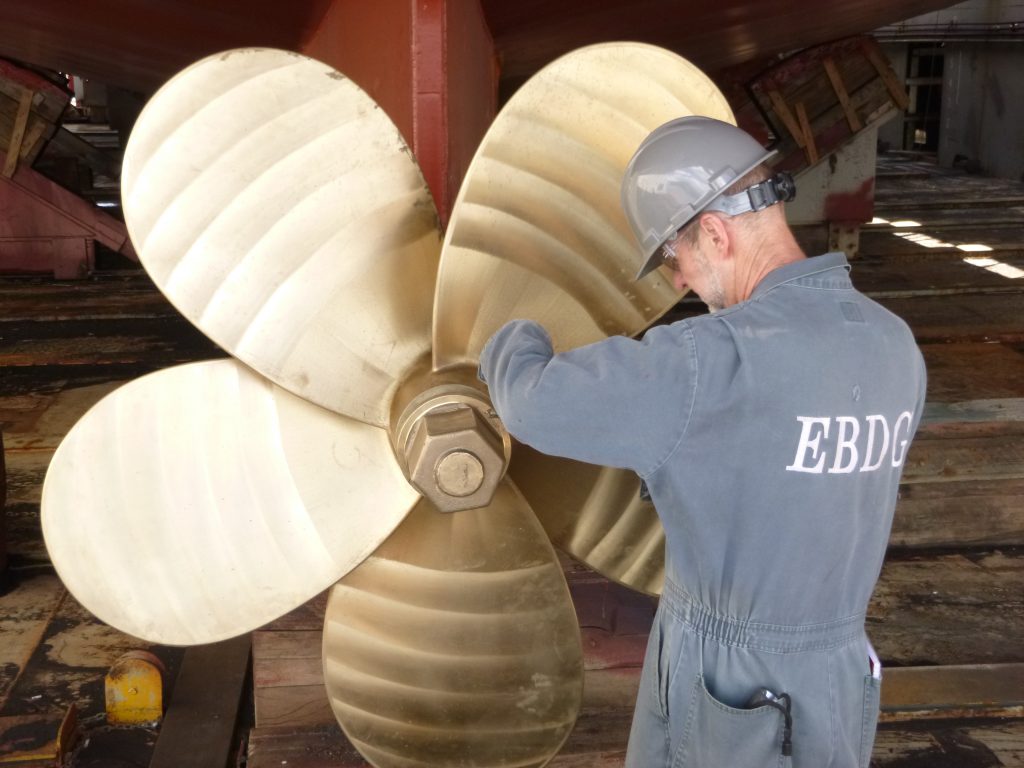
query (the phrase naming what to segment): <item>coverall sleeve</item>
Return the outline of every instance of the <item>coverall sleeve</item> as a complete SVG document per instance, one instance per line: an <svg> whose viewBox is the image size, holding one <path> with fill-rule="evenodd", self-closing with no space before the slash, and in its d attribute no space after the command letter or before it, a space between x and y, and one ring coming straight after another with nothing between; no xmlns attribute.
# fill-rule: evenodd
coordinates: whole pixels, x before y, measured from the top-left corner
<svg viewBox="0 0 1024 768"><path fill-rule="evenodd" d="M525 319L509 322L492 337L481 354L479 377L488 384L494 407L512 436L542 452L606 466L631 469L644 477L659 467L678 443L684 433L695 398L697 375L695 344L692 331L683 324L653 328L639 342L625 337L614 337L555 356L549 336L539 324Z"/></svg>

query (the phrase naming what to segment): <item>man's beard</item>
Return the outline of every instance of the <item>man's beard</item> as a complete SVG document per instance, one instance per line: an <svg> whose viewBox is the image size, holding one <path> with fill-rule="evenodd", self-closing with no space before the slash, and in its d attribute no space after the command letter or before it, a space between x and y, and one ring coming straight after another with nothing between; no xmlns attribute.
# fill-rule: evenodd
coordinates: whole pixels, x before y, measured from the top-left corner
<svg viewBox="0 0 1024 768"><path fill-rule="evenodd" d="M706 295L699 295L706 304L712 314L725 308L726 300L720 277L713 267L701 248L698 246L695 250L695 262L705 280L707 286L705 290Z"/></svg>

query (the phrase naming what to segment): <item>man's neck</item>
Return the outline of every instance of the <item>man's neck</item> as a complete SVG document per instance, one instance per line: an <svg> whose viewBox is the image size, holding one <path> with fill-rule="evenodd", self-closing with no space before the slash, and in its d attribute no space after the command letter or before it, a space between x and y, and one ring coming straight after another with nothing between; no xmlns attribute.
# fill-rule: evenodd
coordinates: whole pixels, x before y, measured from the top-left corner
<svg viewBox="0 0 1024 768"><path fill-rule="evenodd" d="M771 236L761 238L758 242L747 245L744 255L736 260L732 283L733 295L737 303L749 299L760 282L771 272L783 266L806 258L789 229L785 227L772 232Z"/></svg>

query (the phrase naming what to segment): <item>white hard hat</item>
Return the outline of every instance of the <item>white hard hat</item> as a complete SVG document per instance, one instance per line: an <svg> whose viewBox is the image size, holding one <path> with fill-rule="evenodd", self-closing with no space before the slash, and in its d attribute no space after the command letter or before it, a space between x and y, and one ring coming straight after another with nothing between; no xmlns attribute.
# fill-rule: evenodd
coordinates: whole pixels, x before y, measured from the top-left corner
<svg viewBox="0 0 1024 768"><path fill-rule="evenodd" d="M643 141L626 168L621 190L621 201L627 218L643 252L644 264L635 279L639 279L660 265L659 248L692 219L723 194L730 185L773 155L742 129L725 122L701 116L688 116L675 119L657 128ZM742 211L735 207L721 207L731 215ZM759 210L752 205L742 210Z"/></svg>

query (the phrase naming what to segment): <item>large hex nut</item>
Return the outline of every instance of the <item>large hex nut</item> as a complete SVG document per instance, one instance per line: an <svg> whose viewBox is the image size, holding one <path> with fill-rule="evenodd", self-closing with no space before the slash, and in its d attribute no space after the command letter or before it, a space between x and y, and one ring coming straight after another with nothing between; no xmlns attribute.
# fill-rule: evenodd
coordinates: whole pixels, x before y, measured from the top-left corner
<svg viewBox="0 0 1024 768"><path fill-rule="evenodd" d="M410 482L441 511L450 512L481 507L489 503L505 471L505 456L501 437L478 410L466 404L449 404L427 412L415 427L410 437L406 455Z"/></svg>

